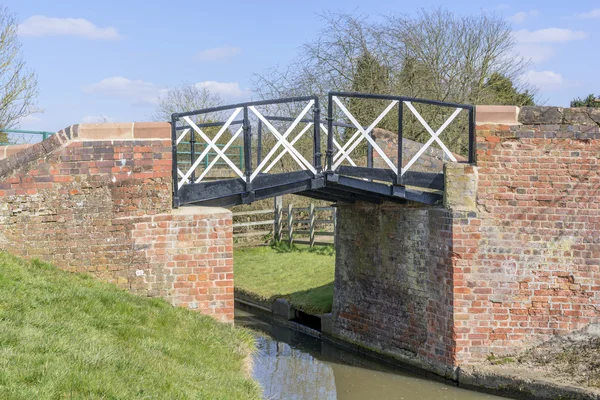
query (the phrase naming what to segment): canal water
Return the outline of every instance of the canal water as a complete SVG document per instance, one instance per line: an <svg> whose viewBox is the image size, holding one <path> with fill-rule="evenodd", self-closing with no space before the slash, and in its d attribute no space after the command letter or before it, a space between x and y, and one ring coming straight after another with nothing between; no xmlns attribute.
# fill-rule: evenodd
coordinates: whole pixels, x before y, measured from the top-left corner
<svg viewBox="0 0 600 400"><path fill-rule="evenodd" d="M501 397L483 394L458 388L436 380L430 379L356 353L344 350L308 335L292 330L277 322L268 322L248 312L236 308L235 315L236 325L249 328L256 332L258 352L253 357L253 376L262 386L265 399L324 400L332 399L347 400L363 400L367 399L386 400L463 400L502 399Z"/></svg>

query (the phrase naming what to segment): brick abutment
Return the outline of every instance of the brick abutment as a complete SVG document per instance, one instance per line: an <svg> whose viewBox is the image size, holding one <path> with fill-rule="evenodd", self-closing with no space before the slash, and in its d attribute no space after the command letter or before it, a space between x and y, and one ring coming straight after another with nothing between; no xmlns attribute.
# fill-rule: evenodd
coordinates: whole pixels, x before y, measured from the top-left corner
<svg viewBox="0 0 600 400"><path fill-rule="evenodd" d="M48 261L67 271L87 273L141 295L163 297L173 304L197 310L223 321L233 321L233 261L231 212L226 209L195 207L172 210L171 152L170 125L161 123L128 123L121 124L75 125L59 132L43 142L13 150L3 149L8 157L0 161L0 248L17 255Z"/></svg>
<svg viewBox="0 0 600 400"><path fill-rule="evenodd" d="M445 204L429 207L412 204L339 204L339 210L333 330L335 335L448 376L459 366L482 361L492 354L499 357L520 352L560 335L568 335L600 322L600 112L550 107L478 107L477 144L477 166L445 164ZM397 151L392 143L391 152Z"/></svg>

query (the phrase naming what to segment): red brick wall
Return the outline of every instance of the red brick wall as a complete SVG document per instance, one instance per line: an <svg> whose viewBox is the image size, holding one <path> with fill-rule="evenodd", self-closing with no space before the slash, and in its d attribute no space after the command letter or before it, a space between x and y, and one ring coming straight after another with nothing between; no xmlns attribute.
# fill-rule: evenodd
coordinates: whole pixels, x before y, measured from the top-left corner
<svg viewBox="0 0 600 400"><path fill-rule="evenodd" d="M481 361L491 354L501 356L520 352L558 335L566 335L600 322L600 110L564 109L553 107L522 108L520 116L515 107L500 107L501 117L513 125L477 125L477 167L446 165L445 207L416 207L412 204L388 206L362 204L342 205L338 214L338 231L333 329L338 336L405 360L414 360L422 367L441 374L463 364ZM498 117L498 109L489 107L479 115L487 121Z"/></svg>
<svg viewBox="0 0 600 400"><path fill-rule="evenodd" d="M19 255L47 260L68 271L86 272L139 294L150 296L163 296L174 304L196 309L224 320L232 320L233 304L231 214L225 210L194 208L193 215L171 210L171 153L170 128L168 124L129 123L73 126L62 131L43 142L29 147L0 162L0 249Z"/></svg>
<svg viewBox="0 0 600 400"><path fill-rule="evenodd" d="M457 358L459 363L480 360L491 353L502 355L519 351L546 340L555 335L564 335L600 321L600 136L598 124L582 118L578 110L564 110L560 119L551 123L510 126L504 125L481 125L477 126L479 186L477 196L478 213L454 229L455 285L454 293ZM532 110L521 110L524 117L531 116Z"/></svg>
<svg viewBox="0 0 600 400"><path fill-rule="evenodd" d="M132 232L134 246L140 251L144 263L137 267L148 271L144 276L136 277L132 286L136 289L144 290L149 287L156 291L150 295L159 295L168 299L175 305L197 310L223 321L233 321L234 308L233 289L233 245L232 214L227 210L218 208L200 207L188 207L175 210L170 214L161 214L137 219Z"/></svg>
<svg viewBox="0 0 600 400"><path fill-rule="evenodd" d="M452 308L452 269L451 258L452 213L439 207L387 203L383 205L363 204L339 204L336 244L336 270L332 316L334 335L410 362L424 363L442 375L448 375L447 366L454 366L454 350Z"/></svg>

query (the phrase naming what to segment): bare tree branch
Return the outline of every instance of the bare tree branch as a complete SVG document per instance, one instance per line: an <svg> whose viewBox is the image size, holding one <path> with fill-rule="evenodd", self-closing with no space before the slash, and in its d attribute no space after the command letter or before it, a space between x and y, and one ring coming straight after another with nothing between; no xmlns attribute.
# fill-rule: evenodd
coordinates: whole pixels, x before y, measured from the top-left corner
<svg viewBox="0 0 600 400"><path fill-rule="evenodd" d="M21 56L21 45L17 37L17 29L18 25L15 16L5 7L0 7L0 129L9 129L17 126L20 120L31 114L41 112L36 106L38 91L36 74L26 70L26 65Z"/></svg>

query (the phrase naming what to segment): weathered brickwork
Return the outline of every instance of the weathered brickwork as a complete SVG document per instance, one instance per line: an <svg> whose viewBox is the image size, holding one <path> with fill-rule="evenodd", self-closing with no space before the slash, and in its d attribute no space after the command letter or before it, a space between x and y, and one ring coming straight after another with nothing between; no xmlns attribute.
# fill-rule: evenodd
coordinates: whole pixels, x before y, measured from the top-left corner
<svg viewBox="0 0 600 400"><path fill-rule="evenodd" d="M136 266L137 270L143 267L144 275L133 277L130 287L136 291L148 291L148 295L165 297L175 305L197 310L223 321L232 321L234 312L233 287L233 236L231 211L219 208L197 207L185 207L168 214L162 214L136 219L132 233L134 247L139 251L142 262Z"/></svg>
<svg viewBox="0 0 600 400"><path fill-rule="evenodd" d="M416 205L387 204L379 206L367 204L340 204L338 213L335 291L333 309L333 331L336 336L365 345L379 351L405 358L414 357L427 363L445 366L454 364L452 328L452 267L451 263L452 213L440 207L420 207Z"/></svg>
<svg viewBox="0 0 600 400"><path fill-rule="evenodd" d="M564 109L553 107L525 108L520 111L502 110L505 121L519 116L521 123L477 125L477 166L446 166L445 207L417 207L410 205L379 206L360 204L339 206L335 297L333 315L334 333L390 355L404 357L406 352L421 360L420 365L433 371L481 361L491 354L501 356L522 351L558 335L565 335L600 322L600 110ZM493 120L496 109L489 107L484 118Z"/></svg>
<svg viewBox="0 0 600 400"><path fill-rule="evenodd" d="M563 335L600 321L600 148L599 113L595 122L587 110L567 110L545 107L521 109L520 119L530 125L481 125L477 127L479 183L477 200L478 214L455 232L454 251L458 256L454 270L457 359L463 362L480 360L491 353L500 355L515 352L548 339L554 335Z"/></svg>
<svg viewBox="0 0 600 400"><path fill-rule="evenodd" d="M86 272L142 295L165 297L174 304L196 309L224 320L232 320L233 306L231 215L227 210L213 210L209 213L195 207L196 215L171 210L171 152L170 127L166 124L132 123L72 126L44 141L21 150L0 161L0 248L15 254L47 260L68 271Z"/></svg>

